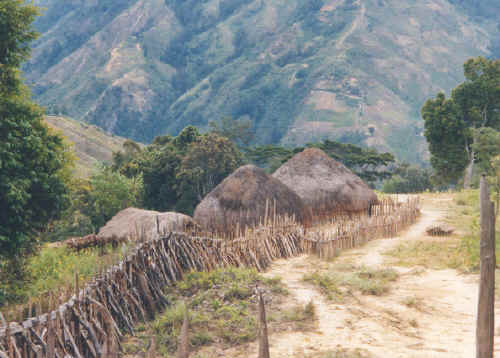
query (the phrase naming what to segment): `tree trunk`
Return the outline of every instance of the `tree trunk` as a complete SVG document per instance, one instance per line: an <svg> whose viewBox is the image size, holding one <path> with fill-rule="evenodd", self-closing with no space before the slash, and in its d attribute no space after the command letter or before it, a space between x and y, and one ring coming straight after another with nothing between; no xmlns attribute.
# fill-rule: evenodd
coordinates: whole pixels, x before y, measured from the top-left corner
<svg viewBox="0 0 500 358"><path fill-rule="evenodd" d="M470 189L471 187L473 175L474 167L474 159L475 153L471 150L469 154L469 162L465 170L464 179L464 189Z"/></svg>

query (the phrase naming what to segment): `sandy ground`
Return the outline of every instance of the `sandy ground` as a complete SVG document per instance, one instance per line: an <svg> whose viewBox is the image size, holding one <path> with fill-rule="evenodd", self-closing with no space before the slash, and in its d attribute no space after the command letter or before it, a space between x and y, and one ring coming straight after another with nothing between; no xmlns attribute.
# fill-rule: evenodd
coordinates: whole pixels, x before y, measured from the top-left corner
<svg viewBox="0 0 500 358"><path fill-rule="evenodd" d="M311 285L300 280L305 274L322 268L328 264L307 256L301 256L293 259L278 261L264 274L269 277L281 277L288 287L293 300L306 304L312 299L315 303L318 320L317 329L309 332L284 332L270 335L270 357L303 357L340 348L365 350L375 357L474 357L475 320L478 290L477 275L462 275L453 270L431 270L417 267L409 268L391 266L401 275L385 296L371 296L357 295L346 304L336 304L328 301ZM408 231L395 238L375 240L360 248L347 251L337 258L336 263L344 261L375 268L390 267L390 258L382 254L405 240L426 240L425 229L429 224L444 217L446 205L438 205L431 201L424 202L422 216ZM257 357L257 343L219 353L218 356L231 357ZM418 303L408 308L409 297ZM500 351L500 339L496 339L496 351Z"/></svg>

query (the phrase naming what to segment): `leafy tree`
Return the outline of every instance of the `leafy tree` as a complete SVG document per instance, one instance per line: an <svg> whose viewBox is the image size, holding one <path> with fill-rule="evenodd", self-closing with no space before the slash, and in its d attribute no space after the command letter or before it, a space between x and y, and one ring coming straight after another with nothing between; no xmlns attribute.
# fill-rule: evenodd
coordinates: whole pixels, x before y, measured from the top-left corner
<svg viewBox="0 0 500 358"><path fill-rule="evenodd" d="M181 194L181 205L184 200L182 200L187 194L190 198L194 194L196 200L189 200L190 203L198 202L226 177L239 167L243 162L242 155L234 144L229 139L214 133L209 133L198 138L198 140L192 143L188 151L182 160L177 177ZM194 206L181 208L189 212L194 211Z"/></svg>
<svg viewBox="0 0 500 358"><path fill-rule="evenodd" d="M477 138L475 129L489 127L500 130L500 60L489 60L482 57L478 57L467 61L464 65L464 72L466 80L452 91L451 98L447 100L442 92L434 99L428 100L422 109L422 115L425 122L425 135L428 141L431 154L431 163L442 180L457 181L459 177L465 170L464 181L464 187L470 186L474 164L477 160L474 148Z"/></svg>
<svg viewBox="0 0 500 358"><path fill-rule="evenodd" d="M384 182L382 187L382 191L388 193L416 193L428 190L432 190L433 186L431 180L431 174L428 170L409 165L408 163L402 163L393 170L392 177Z"/></svg>
<svg viewBox="0 0 500 358"><path fill-rule="evenodd" d="M248 160L252 163L267 170L268 172L272 173L288 160L295 154L304 150L304 147L288 148L276 145L265 145L261 146L257 146L252 148L246 148L245 153Z"/></svg>
<svg viewBox="0 0 500 358"><path fill-rule="evenodd" d="M203 135L193 126L187 126L176 137L162 136L155 138L152 144L141 150L136 149L128 155L124 150L115 154L112 169L126 175L131 178L140 174L143 181L143 203L146 208L161 211L167 211L172 210L190 214L202 198L243 162L243 156L236 146L227 138L212 132Z"/></svg>
<svg viewBox="0 0 500 358"><path fill-rule="evenodd" d="M29 249L35 242L36 232L40 230L63 210L67 202L67 168L70 164L62 138L50 132L43 122L43 111L29 100L29 93L21 81L19 71L20 64L28 58L30 51L29 42L37 36L31 29L31 24L37 14L36 7L26 4L20 0L2 0L0 4L0 175L0 257L13 258L24 249Z"/></svg>
<svg viewBox="0 0 500 358"><path fill-rule="evenodd" d="M498 216L500 209L500 155L495 156L497 157L492 158L490 162L492 168L490 176L488 176L488 180L493 190L496 194L496 206L495 204L496 212L496 216Z"/></svg>
<svg viewBox="0 0 500 358"><path fill-rule="evenodd" d="M456 107L452 100L447 100L444 94L440 93L435 99L431 99L426 102L422 110L422 116L425 121L425 136L429 144L429 150L431 154L430 162L437 174L435 179L439 183L455 183L462 174L467 164L467 153L465 149L467 142L466 134L467 130L465 123L456 115Z"/></svg>
<svg viewBox="0 0 500 358"><path fill-rule="evenodd" d="M35 6L27 4L21 0L2 0L0 3L0 97L4 99L14 96L26 96L19 74L19 68L23 62L29 58L31 51L29 44L37 37L37 33L31 28L31 24L39 13Z"/></svg>
<svg viewBox="0 0 500 358"><path fill-rule="evenodd" d="M395 161L393 154L387 153L378 153L375 149L358 147L352 144L335 142L335 141L326 140L319 143L311 143L306 146L311 147L316 147L325 151L329 156L345 165L367 182L372 183L389 177L392 175L387 167ZM288 148L272 145L267 145L246 149L246 155L249 160L256 165L266 168L271 172L275 170L294 155L304 150L304 147Z"/></svg>
<svg viewBox="0 0 500 358"><path fill-rule="evenodd" d="M135 207L142 206L142 197L143 183L141 177L133 178L129 178L117 172L113 172L110 168L103 167L90 178L90 190L87 194L87 199L85 197L84 214L89 217L96 231L115 215L119 211L129 207Z"/></svg>
<svg viewBox="0 0 500 358"><path fill-rule="evenodd" d="M322 143L311 145L316 146L323 150L330 156L343 164L354 172L366 182L371 183L388 178L392 175L388 168L390 164L394 163L395 159L391 153L378 153L375 149L358 147L352 144L335 142L335 141L326 140Z"/></svg>
<svg viewBox="0 0 500 358"><path fill-rule="evenodd" d="M138 165L135 159L141 154L142 150L141 146L137 143L133 141L128 139L123 144L123 151L121 150L113 153L112 162L112 167L113 171L119 171L126 176L130 178L137 176L139 171Z"/></svg>
<svg viewBox="0 0 500 358"><path fill-rule="evenodd" d="M173 143L169 143L164 146L153 145L145 149L142 157L139 162L139 166L143 176L144 184L144 204L146 208L162 211L172 210L175 206L178 200L177 189L177 183L176 174L182 159L178 150Z"/></svg>
<svg viewBox="0 0 500 358"><path fill-rule="evenodd" d="M495 170L493 164L493 158L500 155L500 131L494 130L496 129L486 127L486 128L477 129L473 135L476 139L474 144L472 146L472 150L477 153L476 157L476 161L481 171L482 172L491 175L493 174Z"/></svg>
<svg viewBox="0 0 500 358"><path fill-rule="evenodd" d="M254 136L252 130L252 122L248 119L235 120L230 117L224 117L220 123L213 121L209 122L210 131L223 137L225 137L240 146L247 146L252 141Z"/></svg>

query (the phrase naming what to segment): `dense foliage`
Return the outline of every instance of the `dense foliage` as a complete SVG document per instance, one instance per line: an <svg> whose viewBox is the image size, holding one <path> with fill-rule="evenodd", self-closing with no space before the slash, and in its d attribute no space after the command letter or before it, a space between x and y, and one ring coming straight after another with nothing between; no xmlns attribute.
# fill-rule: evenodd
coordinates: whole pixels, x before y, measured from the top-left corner
<svg viewBox="0 0 500 358"><path fill-rule="evenodd" d="M427 169L422 169L418 167L410 165L407 163L403 163L392 169L392 177L383 182L382 191L388 193L418 193L433 189L433 184L431 180L431 172Z"/></svg>
<svg viewBox="0 0 500 358"><path fill-rule="evenodd" d="M0 177L0 258L13 258L24 249L29 249L35 241L37 231L41 230L49 220L55 217L64 209L67 198L67 191L68 167L70 160L61 137L52 134L43 123L43 111L30 101L29 95L20 78L19 66L30 54L29 42L37 36L31 29L31 24L37 14L36 8L19 0L5 0L0 3Z"/></svg>
<svg viewBox="0 0 500 358"><path fill-rule="evenodd" d="M342 163L358 175L365 181L372 184L390 177L391 173L387 166L394 163L395 159L393 155L389 153L379 153L374 149L361 147L347 143L342 143L329 140L317 143L311 143L306 146L320 148L328 154L332 158ZM289 148L273 145L266 145L246 149L246 154L249 160L255 164L265 168L270 172L274 171L294 155L304 150L304 147Z"/></svg>
<svg viewBox="0 0 500 358"><path fill-rule="evenodd" d="M203 197L226 177L243 163L243 156L236 146L229 139L214 132L202 134L193 126L188 126L176 137L166 136L156 137L152 144L141 150L136 147L133 150L131 144L122 152L115 153L114 158L113 169L129 177L142 176L144 189L143 196L144 207L160 211L175 211L192 214L196 205L201 201Z"/></svg>
<svg viewBox="0 0 500 358"><path fill-rule="evenodd" d="M484 128L500 129L500 61L480 57L466 61L464 67L465 81L453 90L450 98L446 99L444 94L440 93L435 99L428 100L422 109L422 115L425 122L425 135L429 143L429 149L431 153L431 163L435 170L438 177L444 182L456 182L465 171L464 183L467 187L471 182L474 164L481 155L481 147L478 147L478 136Z"/></svg>

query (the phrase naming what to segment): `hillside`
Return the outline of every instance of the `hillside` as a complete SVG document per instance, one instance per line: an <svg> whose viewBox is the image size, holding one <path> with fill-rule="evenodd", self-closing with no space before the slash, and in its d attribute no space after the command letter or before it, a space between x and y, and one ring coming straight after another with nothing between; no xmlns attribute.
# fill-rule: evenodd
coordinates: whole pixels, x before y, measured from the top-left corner
<svg viewBox="0 0 500 358"><path fill-rule="evenodd" d="M205 128L208 122L226 116L251 119L258 143L302 144L308 141L327 138L373 146L396 153L399 158L418 163L426 159L426 151L419 111L425 99L441 90L448 91L463 80L462 63L471 56L489 55L498 31L495 20L482 16L488 11L471 0L317 0L305 2L297 0L124 0L118 1L38 0L47 9L35 25L43 35L35 44L32 60L25 66L26 76L33 88L36 99L55 113L62 113L99 126L112 133L142 141L149 141L156 135L166 133L175 134L189 123Z"/></svg>
<svg viewBox="0 0 500 358"><path fill-rule="evenodd" d="M125 139L120 137L110 135L106 133L100 128L73 120L66 117L58 116L46 116L46 121L49 126L62 134L73 146L74 151L77 158L76 167L77 175L85 177L90 175L91 171L98 163L105 162L110 162L112 158L112 153L122 149L122 145Z"/></svg>

